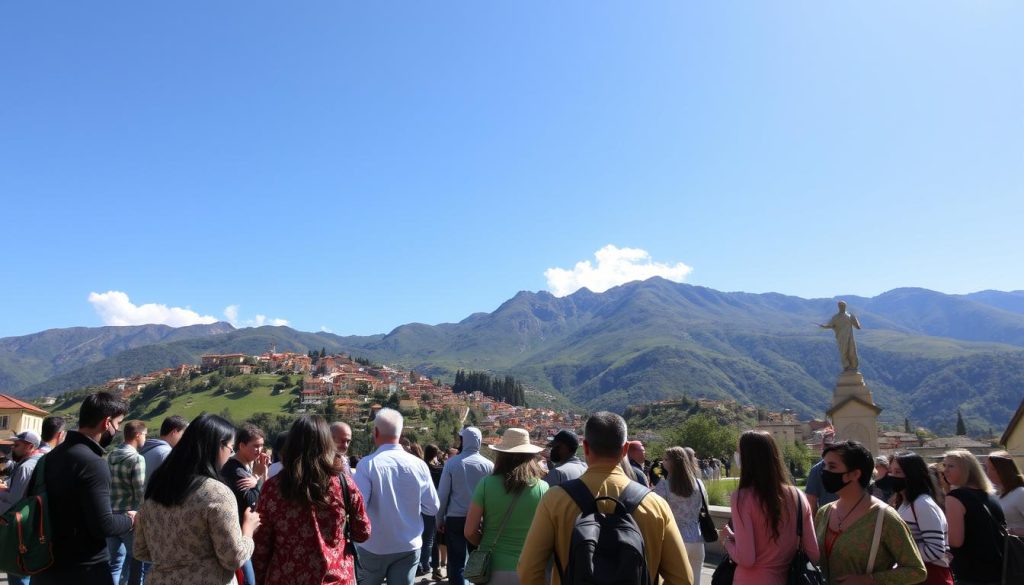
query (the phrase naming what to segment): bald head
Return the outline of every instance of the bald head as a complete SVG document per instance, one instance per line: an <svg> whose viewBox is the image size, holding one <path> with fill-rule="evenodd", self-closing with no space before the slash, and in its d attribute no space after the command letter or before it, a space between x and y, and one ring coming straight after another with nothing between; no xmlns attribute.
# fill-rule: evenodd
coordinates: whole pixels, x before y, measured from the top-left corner
<svg viewBox="0 0 1024 585"><path fill-rule="evenodd" d="M330 427L331 435L339 454L343 456L347 454L352 438L352 431L350 426L346 423L338 421L331 424Z"/></svg>

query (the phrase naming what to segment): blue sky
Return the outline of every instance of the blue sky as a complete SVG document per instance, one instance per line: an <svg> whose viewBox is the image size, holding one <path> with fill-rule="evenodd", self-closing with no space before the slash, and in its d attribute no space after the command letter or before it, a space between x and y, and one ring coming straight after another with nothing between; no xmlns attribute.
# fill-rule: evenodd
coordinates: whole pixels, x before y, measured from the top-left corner
<svg viewBox="0 0 1024 585"><path fill-rule="evenodd" d="M387 331L402 323L456 321L476 311L490 311L517 292L604 282L653 271L721 290L774 291L802 296L873 295L898 286L921 286L945 292L1024 289L1024 5L1015 2L791 3L579 2L153 2L104 2L8 2L0 5L0 196L3 202L0 336L145 318L175 322L173 307L224 320L226 308L240 325L284 319L300 330L363 334ZM544 273L588 260L594 269L550 284ZM609 245L648 253L620 254L599 266L593 254Z"/></svg>

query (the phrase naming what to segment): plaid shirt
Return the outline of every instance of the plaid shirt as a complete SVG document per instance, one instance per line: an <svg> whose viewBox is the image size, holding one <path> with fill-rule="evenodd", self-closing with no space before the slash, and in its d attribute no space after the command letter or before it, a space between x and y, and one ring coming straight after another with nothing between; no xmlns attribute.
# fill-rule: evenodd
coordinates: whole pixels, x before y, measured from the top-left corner
<svg viewBox="0 0 1024 585"><path fill-rule="evenodd" d="M137 511L141 505L144 493L145 471L145 459L131 445L122 445L108 456L108 461L111 473L111 508L114 513L122 513L128 511Z"/></svg>

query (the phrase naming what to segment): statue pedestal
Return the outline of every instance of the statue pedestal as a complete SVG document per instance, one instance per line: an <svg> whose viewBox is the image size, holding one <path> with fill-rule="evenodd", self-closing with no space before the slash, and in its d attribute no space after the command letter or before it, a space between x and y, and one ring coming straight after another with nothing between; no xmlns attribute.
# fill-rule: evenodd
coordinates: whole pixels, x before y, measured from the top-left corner
<svg viewBox="0 0 1024 585"><path fill-rule="evenodd" d="M856 440L865 445L873 455L879 455L877 418L882 409L875 404L869 387L865 384L863 375L858 372L848 371L840 374L834 390L832 405L826 414L831 418L837 441Z"/></svg>

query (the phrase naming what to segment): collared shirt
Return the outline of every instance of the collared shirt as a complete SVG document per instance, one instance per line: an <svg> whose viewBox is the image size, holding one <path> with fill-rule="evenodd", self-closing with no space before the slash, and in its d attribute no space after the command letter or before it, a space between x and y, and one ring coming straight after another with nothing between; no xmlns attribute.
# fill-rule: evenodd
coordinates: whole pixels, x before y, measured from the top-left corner
<svg viewBox="0 0 1024 585"><path fill-rule="evenodd" d="M554 468L550 470L544 478L544 480L551 488L567 481L581 477L587 471L587 464L574 455L570 459Z"/></svg>
<svg viewBox="0 0 1024 585"><path fill-rule="evenodd" d="M114 513L137 511L141 505L144 495L145 473L145 459L130 445L124 444L107 456L112 480L110 494L111 508Z"/></svg>
<svg viewBox="0 0 1024 585"><path fill-rule="evenodd" d="M493 463L476 450L472 450L455 456L445 463L442 473L438 490L440 505L437 516L438 522L443 522L446 517L464 517L468 514L469 506L478 483L493 472Z"/></svg>
<svg viewBox="0 0 1024 585"><path fill-rule="evenodd" d="M422 544L423 521L421 515L435 515L439 507L439 501L427 465L423 460L408 453L398 444L386 444L380 446L374 453L360 460L353 478L363 497L367 515L370 519L372 530L370 538L357 546L373 554L390 554L418 550Z"/></svg>
<svg viewBox="0 0 1024 585"><path fill-rule="evenodd" d="M542 498L530 528L518 565L518 573L521 585L546 585L545 572L554 552L562 563L567 559L575 520L581 511L570 495L561 487L550 488ZM648 567L651 576L660 575L665 585L692 585L694 580L682 539L669 506L658 494L650 493L643 500L633 514L644 538ZM592 464L580 479L598 496L618 497L631 481L616 464ZM552 575L553 583L561 583L557 570ZM603 500L599 505L603 510L609 502Z"/></svg>

